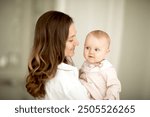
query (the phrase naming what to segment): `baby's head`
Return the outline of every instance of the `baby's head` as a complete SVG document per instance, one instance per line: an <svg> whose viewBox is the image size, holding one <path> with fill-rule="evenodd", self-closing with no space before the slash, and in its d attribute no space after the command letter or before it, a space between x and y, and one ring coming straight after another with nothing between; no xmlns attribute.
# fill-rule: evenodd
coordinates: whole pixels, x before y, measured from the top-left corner
<svg viewBox="0 0 150 117"><path fill-rule="evenodd" d="M84 56L86 60L87 61L92 64L96 64L101 63L102 60L104 60L107 54L110 50L109 49L110 43L110 39L109 35L105 32L100 30L95 30L93 31L92 31L89 33L88 34L86 37L85 43L84 46Z"/></svg>

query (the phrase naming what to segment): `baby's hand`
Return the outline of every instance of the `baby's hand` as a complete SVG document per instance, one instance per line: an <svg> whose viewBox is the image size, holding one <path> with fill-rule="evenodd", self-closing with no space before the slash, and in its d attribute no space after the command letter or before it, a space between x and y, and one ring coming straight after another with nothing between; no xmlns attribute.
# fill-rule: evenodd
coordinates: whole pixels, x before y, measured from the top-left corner
<svg viewBox="0 0 150 117"><path fill-rule="evenodd" d="M86 74L80 70L79 71L79 75L80 73L79 78L87 82Z"/></svg>
<svg viewBox="0 0 150 117"><path fill-rule="evenodd" d="M111 96L108 97L107 95L104 99L105 100L116 100L116 99L113 95Z"/></svg>

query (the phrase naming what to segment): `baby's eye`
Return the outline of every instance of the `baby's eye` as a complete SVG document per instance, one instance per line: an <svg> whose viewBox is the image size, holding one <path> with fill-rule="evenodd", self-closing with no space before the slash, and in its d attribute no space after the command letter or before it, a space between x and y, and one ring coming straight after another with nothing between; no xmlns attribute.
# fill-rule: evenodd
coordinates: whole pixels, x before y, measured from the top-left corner
<svg viewBox="0 0 150 117"><path fill-rule="evenodd" d="M100 49L98 48L96 48L95 51L100 51Z"/></svg>
<svg viewBox="0 0 150 117"><path fill-rule="evenodd" d="M84 47L88 50L90 48L88 47Z"/></svg>

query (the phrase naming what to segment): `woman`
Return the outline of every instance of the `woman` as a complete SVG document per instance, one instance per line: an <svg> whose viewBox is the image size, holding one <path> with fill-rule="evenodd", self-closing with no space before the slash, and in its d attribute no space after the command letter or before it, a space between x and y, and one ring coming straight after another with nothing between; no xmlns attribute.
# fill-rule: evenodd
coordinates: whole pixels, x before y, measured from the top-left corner
<svg viewBox="0 0 150 117"><path fill-rule="evenodd" d="M62 100L71 99L88 99L87 91L84 87L80 82L78 78L78 71L76 67L72 66L72 62L71 58L74 54L75 47L79 44L76 38L76 31L75 26L71 17L66 14L63 13L58 11L49 11L45 13L44 13L37 21L35 29L34 42L33 46L29 60L28 67L29 73L26 80L26 87L28 92L34 97L40 99L53 99L57 100L58 99Z"/></svg>

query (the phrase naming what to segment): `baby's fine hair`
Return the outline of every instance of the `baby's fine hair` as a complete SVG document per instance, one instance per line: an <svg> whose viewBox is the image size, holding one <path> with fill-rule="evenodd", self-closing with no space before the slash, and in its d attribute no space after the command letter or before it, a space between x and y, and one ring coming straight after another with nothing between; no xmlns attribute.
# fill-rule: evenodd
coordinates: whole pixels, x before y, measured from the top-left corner
<svg viewBox="0 0 150 117"><path fill-rule="evenodd" d="M110 45L110 41L111 41L110 37L105 31L99 30L94 30L90 32L89 32L86 38L91 35L92 35L97 38L100 38L105 37L107 39L108 43L108 45Z"/></svg>

